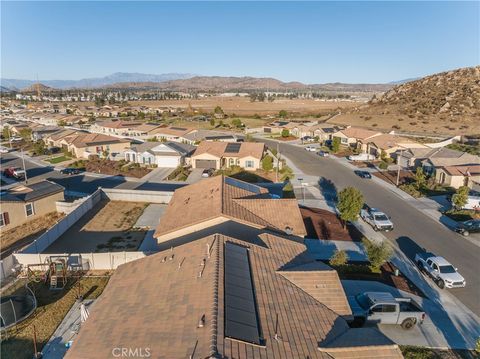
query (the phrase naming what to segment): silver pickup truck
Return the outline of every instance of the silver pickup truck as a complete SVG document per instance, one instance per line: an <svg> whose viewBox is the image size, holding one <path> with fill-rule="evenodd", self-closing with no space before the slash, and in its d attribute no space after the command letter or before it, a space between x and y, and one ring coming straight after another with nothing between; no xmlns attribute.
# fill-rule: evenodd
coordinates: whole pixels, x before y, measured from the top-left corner
<svg viewBox="0 0 480 359"><path fill-rule="evenodd" d="M432 278L439 288L462 288L466 286L466 282L463 276L458 273L457 269L444 258L428 252L417 253L414 260L421 271Z"/></svg>
<svg viewBox="0 0 480 359"><path fill-rule="evenodd" d="M390 293L384 292L365 292L348 298L356 323L364 324L366 322L381 324L396 324L407 330L413 328L415 325L423 322L426 316L425 312L421 308L412 298L395 298Z"/></svg>

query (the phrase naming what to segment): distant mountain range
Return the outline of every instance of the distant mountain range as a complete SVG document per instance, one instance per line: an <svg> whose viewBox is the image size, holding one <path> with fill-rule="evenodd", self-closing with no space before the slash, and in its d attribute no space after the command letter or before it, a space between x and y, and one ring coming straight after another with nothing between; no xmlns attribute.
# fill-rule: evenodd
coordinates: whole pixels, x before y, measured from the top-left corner
<svg viewBox="0 0 480 359"><path fill-rule="evenodd" d="M199 76L193 74L179 73L171 73L158 75L137 73L118 73L99 78L90 78L78 80L40 80L40 85L46 89L104 88L127 89L153 89L177 91L195 90L202 91L237 91L262 90L266 91L311 90L330 92L383 92L392 88L394 84L354 84L338 83L316 84L305 84L298 82L283 82L277 79L271 78L243 77ZM1 78L2 92L7 89L15 91L35 91L37 81L27 80L9 79Z"/></svg>
<svg viewBox="0 0 480 359"><path fill-rule="evenodd" d="M119 83L153 82L158 83L173 80L190 78L195 76L194 74L178 73L171 73L156 75L152 74L134 73L128 73L118 72L104 77L88 78L77 80L42 80L38 81L45 86L57 89L86 88L95 88L104 87L112 84ZM37 83L37 81L27 80L11 79L2 78L0 79L2 87L14 90L22 90Z"/></svg>

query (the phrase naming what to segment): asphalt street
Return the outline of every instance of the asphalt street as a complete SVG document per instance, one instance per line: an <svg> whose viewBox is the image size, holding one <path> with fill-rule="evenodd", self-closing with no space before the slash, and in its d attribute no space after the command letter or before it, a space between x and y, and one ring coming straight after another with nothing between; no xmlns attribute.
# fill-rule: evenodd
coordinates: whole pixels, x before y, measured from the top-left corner
<svg viewBox="0 0 480 359"><path fill-rule="evenodd" d="M395 228L392 232L384 233L388 239L409 258L413 260L415 253L424 249L444 257L453 264L466 279L468 285L464 288L450 289L451 293L476 314L480 316L480 248L432 219L392 192L368 179L362 179L355 175L353 171L332 158L323 158L300 147L287 144L280 144L280 152L294 162L296 166L306 174L321 177L318 186L320 190L330 192L334 189L339 190L348 186L356 187L363 193L366 203L382 210L392 217ZM277 142L261 140L266 143L276 147Z"/></svg>
<svg viewBox="0 0 480 359"><path fill-rule="evenodd" d="M170 191L179 187L180 185L173 183L143 182L134 181L116 176L106 177L98 177L87 174L82 174L70 176L62 174L58 171L54 170L53 166L46 167L38 165L26 159L25 163L27 170L27 175L28 183L34 183L43 180L49 180L57 183L65 187L68 193L90 194L100 187L107 188L137 189L148 190ZM23 167L22 162L17 153L7 153L0 156L1 171L8 167Z"/></svg>

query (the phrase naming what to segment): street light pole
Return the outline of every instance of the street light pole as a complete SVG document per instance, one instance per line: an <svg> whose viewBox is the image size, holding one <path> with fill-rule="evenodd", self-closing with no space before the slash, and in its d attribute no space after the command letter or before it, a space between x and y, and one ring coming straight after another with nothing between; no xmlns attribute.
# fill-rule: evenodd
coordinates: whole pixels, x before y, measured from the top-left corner
<svg viewBox="0 0 480 359"><path fill-rule="evenodd" d="M397 188L399 186L400 172L400 166L401 168L400 162L400 158L403 157L403 150L401 150L400 155L400 157L397 156L397 175L396 184Z"/></svg>
<svg viewBox="0 0 480 359"><path fill-rule="evenodd" d="M25 184L27 184L28 183L27 172L25 164L25 160L24 155L23 147L21 147L21 155L24 172L25 178Z"/></svg>

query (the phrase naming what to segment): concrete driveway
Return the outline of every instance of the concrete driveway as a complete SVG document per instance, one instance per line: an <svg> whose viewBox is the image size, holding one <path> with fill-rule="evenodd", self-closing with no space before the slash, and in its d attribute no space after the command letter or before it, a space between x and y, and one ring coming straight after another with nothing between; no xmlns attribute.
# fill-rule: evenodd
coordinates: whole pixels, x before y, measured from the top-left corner
<svg viewBox="0 0 480 359"><path fill-rule="evenodd" d="M174 168L164 168L160 167L155 169L148 174L141 178L141 180L151 182L160 182L162 181L170 174L176 169Z"/></svg>
<svg viewBox="0 0 480 359"><path fill-rule="evenodd" d="M432 301L375 281L343 280L341 281L347 296L354 296L360 293L368 291L379 292L388 292L397 297L408 297L414 299L422 308L426 312L427 316L423 323L410 330L403 330L400 326L392 325L378 325L379 330L394 342L401 345L408 345L423 346L435 348L449 348L462 349L473 348L476 339L480 333L477 323L458 323L453 321L441 306ZM468 337L462 336L461 332L469 333ZM465 328L466 325L471 327Z"/></svg>

